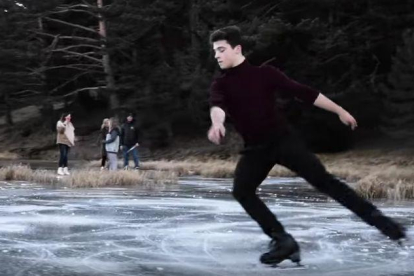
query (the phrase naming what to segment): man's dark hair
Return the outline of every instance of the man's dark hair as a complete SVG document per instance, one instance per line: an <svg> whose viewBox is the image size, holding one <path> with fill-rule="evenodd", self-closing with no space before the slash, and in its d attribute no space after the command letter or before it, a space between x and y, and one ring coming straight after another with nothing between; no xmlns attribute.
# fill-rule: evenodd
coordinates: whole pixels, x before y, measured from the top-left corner
<svg viewBox="0 0 414 276"><path fill-rule="evenodd" d="M241 37L241 32L239 27L235 26L228 26L219 29L213 32L210 36L210 42L211 44L218 41L222 40L226 40L228 44L230 44L232 48L236 47L237 45L241 45L242 40Z"/></svg>

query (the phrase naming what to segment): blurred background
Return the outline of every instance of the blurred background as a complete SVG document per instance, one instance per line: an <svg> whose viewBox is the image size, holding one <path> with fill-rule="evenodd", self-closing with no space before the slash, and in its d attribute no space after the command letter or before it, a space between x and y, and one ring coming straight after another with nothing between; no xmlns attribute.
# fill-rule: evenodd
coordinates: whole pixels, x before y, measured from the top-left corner
<svg viewBox="0 0 414 276"><path fill-rule="evenodd" d="M352 132L341 124L336 116L315 108L308 109L291 99L281 99L280 106L285 109L291 122L301 133L311 149L319 153L341 152L356 148L410 150L414 145L414 2L409 0L361 0L357 1L335 0L254 0L250 1L198 0L85 0L81 1L59 0L0 0L0 158L21 158L44 159L56 157L55 124L62 112L71 112L79 142L73 152L76 159L99 159L99 130L103 118L117 116L122 122L129 112L133 112L143 136L141 154L143 158L184 158L188 156L213 156L223 159L232 158L238 151L239 139L229 125L230 133L225 145L216 148L206 140L206 132L210 124L208 100L210 82L219 72L208 41L209 35L213 30L228 25L238 25L244 33L243 49L250 62L257 65L268 64L279 68L292 78L319 90L349 111L359 122L359 130Z"/></svg>

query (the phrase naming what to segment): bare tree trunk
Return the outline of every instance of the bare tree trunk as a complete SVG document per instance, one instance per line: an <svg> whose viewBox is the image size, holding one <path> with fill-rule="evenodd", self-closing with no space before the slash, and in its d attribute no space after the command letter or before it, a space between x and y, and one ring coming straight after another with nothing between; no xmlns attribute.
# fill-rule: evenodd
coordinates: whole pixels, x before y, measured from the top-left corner
<svg viewBox="0 0 414 276"><path fill-rule="evenodd" d="M50 92L47 86L47 78L45 70L39 70L39 76L41 83L42 90L44 97L41 110L41 114L47 123L47 124L50 129L54 129L54 120L55 120L54 116L53 102L51 98ZM43 49L42 58L43 62L40 64L43 69L46 65L51 57L51 51L49 54L45 54ZM38 19L38 28L40 32L44 32L43 21L40 16ZM42 37L42 48L46 50L46 43ZM57 39L55 38L52 44L52 51L57 43Z"/></svg>
<svg viewBox="0 0 414 276"><path fill-rule="evenodd" d="M198 0L192 0L191 2L191 6L189 16L190 33L191 37L191 53L193 57L198 57L198 52L200 47L199 42L197 38L197 27L199 20L199 7Z"/></svg>
<svg viewBox="0 0 414 276"><path fill-rule="evenodd" d="M104 71L106 75L106 88L109 93L110 107L111 110L115 110L119 108L119 100L115 90L115 81L113 72L110 63L110 59L108 51L106 46L107 34L105 20L100 12L98 15L99 19L99 33L103 42L101 46L103 51L102 64L103 62ZM103 5L103 0L97 0L98 9L102 9Z"/></svg>
<svg viewBox="0 0 414 276"><path fill-rule="evenodd" d="M199 76L201 68L201 65L199 61L200 46L200 42L197 36L197 33L199 21L199 0L191 0L190 8L189 13L189 28L191 39L191 48L190 48L192 60L192 65L194 69L192 73L189 77L190 77L190 82L193 83L195 78L196 80L197 76Z"/></svg>
<svg viewBox="0 0 414 276"><path fill-rule="evenodd" d="M6 115L6 121L7 125L11 126L15 125L14 124L12 116L12 106L10 102L9 93L6 92L4 95L4 100L6 108L6 112L5 117Z"/></svg>

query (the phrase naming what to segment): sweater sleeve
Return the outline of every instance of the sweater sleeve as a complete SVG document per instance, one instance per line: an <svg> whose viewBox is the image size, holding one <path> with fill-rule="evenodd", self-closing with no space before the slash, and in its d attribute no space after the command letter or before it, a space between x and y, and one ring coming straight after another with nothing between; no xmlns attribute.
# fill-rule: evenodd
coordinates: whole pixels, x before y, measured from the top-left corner
<svg viewBox="0 0 414 276"><path fill-rule="evenodd" d="M274 67L270 66L263 66L264 74L270 83L272 88L284 94L290 95L294 97L295 99L308 105L313 105L320 92L312 88L305 85L299 83L293 80L288 77L282 72Z"/></svg>
<svg viewBox="0 0 414 276"><path fill-rule="evenodd" d="M209 98L210 107L215 107L213 106L219 107L224 110L226 111L225 97L223 88L219 78L216 78L213 82L210 88L210 100Z"/></svg>
<svg viewBox="0 0 414 276"><path fill-rule="evenodd" d="M109 137L111 138L103 142L106 144L108 144L114 142L119 134L118 131L114 130L115 131L111 131L110 135L112 135Z"/></svg>
<svg viewBox="0 0 414 276"><path fill-rule="evenodd" d="M58 121L57 124L56 128L58 132L58 133L63 134L65 131L66 125L60 121Z"/></svg>
<svg viewBox="0 0 414 276"><path fill-rule="evenodd" d="M98 142L101 143L106 140L107 129L105 128L101 128L100 133L98 137Z"/></svg>

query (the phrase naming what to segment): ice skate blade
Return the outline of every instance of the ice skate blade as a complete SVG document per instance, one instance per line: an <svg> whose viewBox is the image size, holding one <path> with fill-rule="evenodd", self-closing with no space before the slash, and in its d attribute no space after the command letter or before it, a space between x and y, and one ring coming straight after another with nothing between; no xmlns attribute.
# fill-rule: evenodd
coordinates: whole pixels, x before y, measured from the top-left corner
<svg viewBox="0 0 414 276"><path fill-rule="evenodd" d="M297 251L285 259L275 259L271 261L263 262L262 260L262 263L267 265L274 266L278 266L278 264L286 260L291 260L292 262L297 264L297 266L301 266L300 261L301 261L300 256L300 251Z"/></svg>
<svg viewBox="0 0 414 276"><path fill-rule="evenodd" d="M299 265L299 264L295 266L291 266L275 264L273 265L269 266L275 269L282 270L303 270L308 269L308 266L306 265Z"/></svg>

